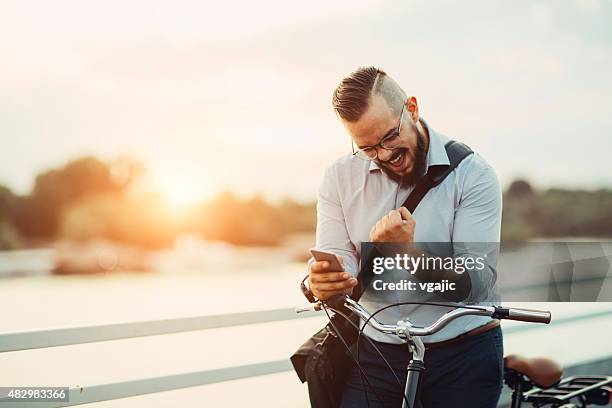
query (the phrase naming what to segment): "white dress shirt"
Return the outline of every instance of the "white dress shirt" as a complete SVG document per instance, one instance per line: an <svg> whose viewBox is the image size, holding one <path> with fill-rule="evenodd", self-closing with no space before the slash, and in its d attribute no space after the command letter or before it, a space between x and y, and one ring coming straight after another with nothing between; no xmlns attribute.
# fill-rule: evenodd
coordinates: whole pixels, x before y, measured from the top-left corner
<svg viewBox="0 0 612 408"><path fill-rule="evenodd" d="M374 161L366 161L348 154L328 166L318 193L317 213L316 248L343 256L345 269L353 275L357 276L362 242L368 242L371 228L377 221L391 210L401 207L414 187L404 187L386 175ZM476 152L463 160L455 170L439 185L430 190L421 201L413 215L416 222L414 242L423 243L420 248L427 250L427 243L440 242L452 243L455 250L454 256L465 256L465 246L455 245L462 243L499 243L500 235L502 200L501 189L494 169ZM391 324L408 317L414 325L421 326L430 324L452 308L423 305L417 306L410 305L387 309L376 316L379 321ZM491 250L486 257L486 268L478 273L470 273L472 292L485 290L482 303L499 303L499 296L495 290L487 290L495 283L496 275L497 251ZM359 301L370 312L392 303L404 301L423 301L427 299L405 291L374 291L371 285ZM491 318L480 316L465 316L456 320L437 333L423 338L424 343L443 341L487 323ZM436 132L422 120L430 135L426 166L449 164L449 159L444 146L450 139ZM382 334L369 327L363 332L370 337L382 342L400 343L396 337ZM395 271L405 276L407 271Z"/></svg>

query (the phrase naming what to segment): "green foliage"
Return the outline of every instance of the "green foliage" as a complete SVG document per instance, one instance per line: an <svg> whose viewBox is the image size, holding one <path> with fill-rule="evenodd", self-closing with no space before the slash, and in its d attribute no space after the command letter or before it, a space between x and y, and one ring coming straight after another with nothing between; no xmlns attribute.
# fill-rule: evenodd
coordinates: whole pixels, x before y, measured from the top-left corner
<svg viewBox="0 0 612 408"><path fill-rule="evenodd" d="M22 243L21 238L17 230L12 224L11 222L13 214L17 201L17 197L7 188L3 186L0 186L0 250L13 249L18 248Z"/></svg>
<svg viewBox="0 0 612 408"><path fill-rule="evenodd" d="M546 217L542 217L539 228L544 236L588 236L599 237L612 235L612 192L603 190L595 191L578 191L555 189L551 189L542 194L539 198L539 206Z"/></svg>
<svg viewBox="0 0 612 408"><path fill-rule="evenodd" d="M5 250L16 249L22 246L22 240L17 231L13 226L4 220L0 219L0 250Z"/></svg>
<svg viewBox="0 0 612 408"><path fill-rule="evenodd" d="M22 245L21 237L11 221L13 217L14 209L16 208L17 198L9 189L3 186L0 186L0 250L14 249Z"/></svg>
<svg viewBox="0 0 612 408"><path fill-rule="evenodd" d="M504 197L504 206L502 228L502 241L521 241L532 238L541 237L612 237L612 191L606 190L591 191L577 190L552 189L541 192L534 191L526 181L519 180L512 183Z"/></svg>

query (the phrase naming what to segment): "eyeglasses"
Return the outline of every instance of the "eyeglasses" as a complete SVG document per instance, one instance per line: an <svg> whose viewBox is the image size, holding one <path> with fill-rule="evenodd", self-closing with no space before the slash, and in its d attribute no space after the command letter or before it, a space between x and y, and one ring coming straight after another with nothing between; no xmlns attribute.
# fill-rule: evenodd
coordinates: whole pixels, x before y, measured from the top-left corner
<svg viewBox="0 0 612 408"><path fill-rule="evenodd" d="M403 104L401 112L397 129L388 135L382 138L382 139L377 145L365 147L357 150L356 151L352 140L351 143L353 155L361 159L368 160L376 160L378 156L378 147L382 148L386 150L392 150L396 148L400 145L401 141L400 135L402 123L403 114L405 109L405 104Z"/></svg>

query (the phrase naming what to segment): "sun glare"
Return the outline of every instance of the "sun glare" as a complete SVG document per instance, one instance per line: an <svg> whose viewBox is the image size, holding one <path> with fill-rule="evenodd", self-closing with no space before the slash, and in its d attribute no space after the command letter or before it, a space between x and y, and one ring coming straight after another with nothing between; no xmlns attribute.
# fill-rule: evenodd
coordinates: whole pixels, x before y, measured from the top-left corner
<svg viewBox="0 0 612 408"><path fill-rule="evenodd" d="M199 199L192 189L185 185L179 185L169 188L166 192L167 196L169 200L173 205L180 206L195 204Z"/></svg>
<svg viewBox="0 0 612 408"><path fill-rule="evenodd" d="M161 193L166 196L170 204L176 207L183 207L193 205L204 201L212 195L202 184L200 180L196 180L193 178L189 178L184 175L176 175L172 177L169 176L159 180Z"/></svg>

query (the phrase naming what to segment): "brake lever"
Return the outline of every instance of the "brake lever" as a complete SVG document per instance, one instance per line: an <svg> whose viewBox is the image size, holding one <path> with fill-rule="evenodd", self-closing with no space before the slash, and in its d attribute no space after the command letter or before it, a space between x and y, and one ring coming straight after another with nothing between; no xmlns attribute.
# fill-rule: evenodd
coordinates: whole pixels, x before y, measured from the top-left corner
<svg viewBox="0 0 612 408"><path fill-rule="evenodd" d="M307 312L316 312L321 310L321 302L317 302L312 304L296 308L295 311L297 314Z"/></svg>

